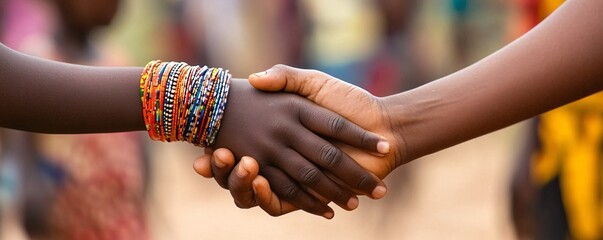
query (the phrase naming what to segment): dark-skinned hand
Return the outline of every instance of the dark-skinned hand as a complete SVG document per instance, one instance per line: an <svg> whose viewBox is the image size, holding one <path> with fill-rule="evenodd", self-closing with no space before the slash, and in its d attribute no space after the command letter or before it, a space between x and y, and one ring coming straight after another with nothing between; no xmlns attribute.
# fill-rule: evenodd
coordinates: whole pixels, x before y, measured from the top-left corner
<svg viewBox="0 0 603 240"><path fill-rule="evenodd" d="M383 182L376 176L359 165L345 153L325 139L333 139L372 152L377 152L377 145L385 141L381 136L366 131L342 117L332 112L318 106L306 99L296 95L283 93L269 93L256 90L245 80L234 79L231 84L231 88L221 127L213 148L229 148L237 160L246 155L258 160L260 174L267 179L275 194L295 206L308 212L330 218L334 211L325 203L309 193L312 191L334 202L345 209L354 209L357 205L358 201L353 191L358 191L364 194L371 194L377 186L384 186ZM222 187L228 188L228 174L214 176ZM342 181L343 187L326 175L331 174ZM218 166L211 166L218 172Z"/></svg>
<svg viewBox="0 0 603 240"><path fill-rule="evenodd" d="M359 164L382 178L404 162L403 149L396 147L404 145L396 143L402 142L401 138L393 134L387 111L383 111L382 104L383 99L376 98L367 92L326 74L311 70L296 69L286 66L279 65L272 68L263 74L250 76L250 81L255 88L271 91L282 90L299 94L316 103L340 114L362 126L386 137L392 147L387 155L380 155L369 152L340 143L334 143L355 159ZM270 184L261 175L252 179L248 176L240 176L229 170L239 169L240 165L234 166L235 157L226 149L217 149L212 156L202 156L195 161L194 167L197 172L206 177L215 177L216 181L221 182L226 176L228 186L233 197L240 208L250 208L258 205L270 215L282 215L297 210L288 200L284 199L273 193ZM368 196L379 199L384 196L386 189L381 187ZM234 164L222 168L211 167L218 162ZM255 159L249 157L246 162L253 163ZM252 195L255 190L256 195Z"/></svg>

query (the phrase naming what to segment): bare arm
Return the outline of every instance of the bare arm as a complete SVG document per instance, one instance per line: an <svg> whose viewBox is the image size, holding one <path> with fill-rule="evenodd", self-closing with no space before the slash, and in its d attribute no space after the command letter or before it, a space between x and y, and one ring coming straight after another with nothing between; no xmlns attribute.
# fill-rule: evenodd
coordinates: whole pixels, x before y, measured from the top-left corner
<svg viewBox="0 0 603 240"><path fill-rule="evenodd" d="M389 111L393 121L397 124L398 133L406 142L408 160L422 156L504 127L600 91L603 86L603 22L603 1L593 0L574 0L566 3L537 27L519 39L484 59L458 72L411 91L388 97L383 100Z"/></svg>
<svg viewBox="0 0 603 240"><path fill-rule="evenodd" d="M133 67L129 68L114 68L92 67L69 64L46 60L22 54L12 50L0 44L0 107L0 127L4 127L36 132L51 133L75 133L108 132L144 130L145 126L141 114L141 105L139 97L139 79L142 68Z"/></svg>
<svg viewBox="0 0 603 240"><path fill-rule="evenodd" d="M390 154L380 157L357 151L347 152L364 167L383 178L397 167L406 162L510 125L597 92L603 89L603 14L603 0L573 0L566 3L540 25L519 39L484 59L460 71L413 90L383 98L377 98L358 88L320 72L281 66L276 66L263 73L250 76L250 83L258 89L269 91L285 91L299 94L326 108L336 112L367 129L385 136L393 145ZM248 200L249 196L245 195L251 188L250 180L231 174L230 180L233 197L239 201L250 203L244 207L260 206L266 211L274 215L284 214L293 210L281 208L286 202L270 197L268 184L254 184L253 188L256 193L256 199ZM196 169L206 176L211 176L209 157L197 160ZM225 169L220 175L227 175L229 169Z"/></svg>
<svg viewBox="0 0 603 240"><path fill-rule="evenodd" d="M344 118L322 108L302 97L290 94L269 94L255 90L246 80L232 79L229 90L228 102L214 146L231 148L237 157L250 156L259 159L262 175L271 176L272 187L283 198L291 201L297 207L329 219L333 216L331 208L308 193L305 189L309 188L347 209L354 209L357 205L357 199L352 190L368 194L385 187L380 179L363 168L324 138L340 140L367 150L378 151L378 145L386 144L380 136L365 131ZM142 68L103 68L74 65L45 60L21 54L0 45L0 113L0 127L47 133L77 133L145 130L140 96L139 81ZM332 181L326 174L333 174L343 181L342 183ZM191 100L183 109L196 103Z"/></svg>

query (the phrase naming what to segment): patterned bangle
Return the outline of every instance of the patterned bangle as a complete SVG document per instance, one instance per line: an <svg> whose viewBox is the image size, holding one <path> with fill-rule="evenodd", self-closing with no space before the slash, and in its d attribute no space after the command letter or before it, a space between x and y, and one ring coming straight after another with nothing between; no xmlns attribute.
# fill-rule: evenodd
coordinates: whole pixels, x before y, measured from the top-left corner
<svg viewBox="0 0 603 240"><path fill-rule="evenodd" d="M220 68L212 68L196 66L191 66L182 62L163 62L156 60L148 63L141 74L140 85L140 95L143 117L147 131L151 139L165 142L180 141L187 141L197 146L212 146L220 126L227 100L231 76L228 71Z"/></svg>

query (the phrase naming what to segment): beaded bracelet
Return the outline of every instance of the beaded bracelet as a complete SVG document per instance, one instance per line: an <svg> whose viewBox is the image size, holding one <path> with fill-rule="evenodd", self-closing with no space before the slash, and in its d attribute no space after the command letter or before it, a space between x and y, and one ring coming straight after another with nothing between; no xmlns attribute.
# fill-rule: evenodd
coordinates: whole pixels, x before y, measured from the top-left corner
<svg viewBox="0 0 603 240"><path fill-rule="evenodd" d="M196 66L191 66L182 62L163 62L156 60L148 63L141 74L140 85L140 94L143 116L146 128L150 138L154 140L167 142L178 141L186 141L198 146L212 146L219 129L226 105L230 84L231 74L226 70L219 68L212 68Z"/></svg>

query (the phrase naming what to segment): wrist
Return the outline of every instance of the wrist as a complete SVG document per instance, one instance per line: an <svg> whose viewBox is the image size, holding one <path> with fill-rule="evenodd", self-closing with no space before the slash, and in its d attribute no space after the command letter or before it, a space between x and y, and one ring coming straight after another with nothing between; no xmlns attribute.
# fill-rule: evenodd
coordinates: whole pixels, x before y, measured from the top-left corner
<svg viewBox="0 0 603 240"><path fill-rule="evenodd" d="M186 141L199 146L211 146L219 129L224 111L229 90L230 75L227 70L189 65L182 62L162 62L157 60L148 63L141 75L140 86L140 97L142 104L142 110L145 125L151 139L168 142L175 141Z"/></svg>
<svg viewBox="0 0 603 240"><path fill-rule="evenodd" d="M396 162L396 166L399 166L413 160L411 151L409 153L405 131L406 126L405 122L409 122L408 116L415 116L409 112L410 108L402 101L398 100L400 93L395 95L378 98L378 103L382 117L384 120L385 126L389 136L393 138L395 145L392 152Z"/></svg>

